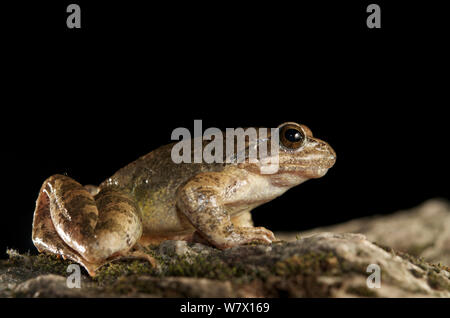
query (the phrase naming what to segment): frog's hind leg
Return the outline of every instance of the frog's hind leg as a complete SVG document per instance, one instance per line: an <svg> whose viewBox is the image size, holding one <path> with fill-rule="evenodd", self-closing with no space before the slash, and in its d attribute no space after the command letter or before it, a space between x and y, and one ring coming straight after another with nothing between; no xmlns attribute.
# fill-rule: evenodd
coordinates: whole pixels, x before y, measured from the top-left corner
<svg viewBox="0 0 450 318"><path fill-rule="evenodd" d="M54 254L65 259L69 259L81 264L88 271L91 276L95 275L95 270L103 264L96 264L90 263L85 260L74 250L67 245L59 236L52 222L50 214L50 201L47 195L41 189L34 214L32 233L32 239L34 244L40 253L47 253Z"/></svg>
<svg viewBox="0 0 450 318"><path fill-rule="evenodd" d="M134 254L130 251L142 234L142 224L138 207L129 195L117 189L102 190L95 198L81 185L69 177L60 175L54 175L46 180L43 185L38 199L33 227L33 241L38 248L57 254L66 256L84 265L92 277L95 273L95 269L112 260Z"/></svg>

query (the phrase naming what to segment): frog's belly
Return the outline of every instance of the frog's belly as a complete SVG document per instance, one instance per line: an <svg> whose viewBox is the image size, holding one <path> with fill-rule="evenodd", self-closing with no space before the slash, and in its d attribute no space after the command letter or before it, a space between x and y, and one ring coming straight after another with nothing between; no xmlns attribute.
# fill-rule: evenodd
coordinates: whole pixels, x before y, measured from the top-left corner
<svg viewBox="0 0 450 318"><path fill-rule="evenodd" d="M164 204L157 207L149 206L141 208L143 227L143 236L171 236L182 235L188 233L192 234L195 230L185 216L177 210L175 204Z"/></svg>

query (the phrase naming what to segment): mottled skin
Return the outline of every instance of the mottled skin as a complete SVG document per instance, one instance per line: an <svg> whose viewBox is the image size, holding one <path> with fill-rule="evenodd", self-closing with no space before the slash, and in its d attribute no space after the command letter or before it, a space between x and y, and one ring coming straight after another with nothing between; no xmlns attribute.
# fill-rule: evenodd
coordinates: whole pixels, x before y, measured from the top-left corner
<svg viewBox="0 0 450 318"><path fill-rule="evenodd" d="M205 242L222 249L253 242L268 244L275 240L273 232L261 227L253 227L250 211L260 205L274 199L293 187L309 179L322 177L334 165L336 156L332 148L325 142L313 137L311 131L305 126L294 123L284 123L280 132L279 155L279 171L274 174L262 174L257 164L248 162L240 163L233 162L224 164L188 163L175 164L170 157L173 144L160 147L118 171L99 186L83 186L67 176L53 175L43 183L36 205L33 224L33 242L40 252L50 252L81 263L93 277L97 268L112 260L123 257L142 257L156 265L151 257L140 251L140 247L170 239L176 239ZM283 129L295 132L300 141L292 144L283 137Z"/></svg>

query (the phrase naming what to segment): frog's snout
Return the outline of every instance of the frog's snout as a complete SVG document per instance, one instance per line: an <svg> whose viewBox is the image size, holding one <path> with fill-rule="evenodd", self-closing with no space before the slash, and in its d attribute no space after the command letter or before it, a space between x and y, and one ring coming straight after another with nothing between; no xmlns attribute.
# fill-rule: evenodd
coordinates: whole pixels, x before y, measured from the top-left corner
<svg viewBox="0 0 450 318"><path fill-rule="evenodd" d="M321 161L320 159L320 164L323 168L328 169L334 166L335 163L337 158L336 153L332 147L326 142L319 139L315 139L317 140L315 141L319 143L316 146L316 150L320 155Z"/></svg>
<svg viewBox="0 0 450 318"><path fill-rule="evenodd" d="M328 144L327 143L328 151L328 157L327 159L329 167L327 168L329 168L333 167L336 162L337 158L336 153L332 147Z"/></svg>

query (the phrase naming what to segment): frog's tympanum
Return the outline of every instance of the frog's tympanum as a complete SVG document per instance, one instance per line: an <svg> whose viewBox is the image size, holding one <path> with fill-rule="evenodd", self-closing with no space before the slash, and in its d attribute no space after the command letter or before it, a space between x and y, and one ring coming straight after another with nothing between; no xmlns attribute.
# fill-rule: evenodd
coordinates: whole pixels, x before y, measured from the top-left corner
<svg viewBox="0 0 450 318"><path fill-rule="evenodd" d="M270 244L275 240L274 234L265 228L253 226L250 211L256 207L274 199L293 187L309 179L322 177L334 165L336 158L335 152L327 143L314 137L306 126L290 122L279 126L279 170L274 174L262 174L251 161L219 163L174 163L171 157L172 144L160 147L123 168L98 186L83 186L68 176L54 175L45 180L40 190L35 209L32 232L33 243L40 252L48 252L70 259L83 265L92 277L99 267L113 260L126 257L145 258L155 266L155 260L142 249L147 246L166 240L183 240L207 243L220 249L251 243Z"/></svg>

